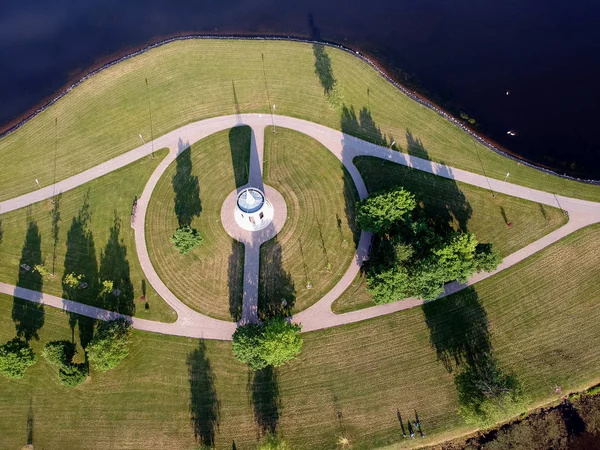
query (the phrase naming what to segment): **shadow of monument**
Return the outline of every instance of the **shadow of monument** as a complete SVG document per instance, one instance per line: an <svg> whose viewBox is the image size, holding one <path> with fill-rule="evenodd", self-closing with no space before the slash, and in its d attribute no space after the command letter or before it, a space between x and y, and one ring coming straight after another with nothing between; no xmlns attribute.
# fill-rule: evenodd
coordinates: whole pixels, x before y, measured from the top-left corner
<svg viewBox="0 0 600 450"><path fill-rule="evenodd" d="M188 355L187 361L190 390L190 418L194 432L195 439L203 446L212 448L214 444L216 431L218 432L220 417L220 405L216 390L214 383L215 378L209 361L206 355L206 347L204 342L200 340L197 348Z"/></svg>
<svg viewBox="0 0 600 450"><path fill-rule="evenodd" d="M178 221L179 227L191 225L193 218L199 216L202 210L200 195L200 189L198 177L192 174L192 168L191 149L188 143L179 139L178 144L178 155L176 159L176 171L172 179L172 185L175 195L174 204L174 208Z"/></svg>
<svg viewBox="0 0 600 450"><path fill-rule="evenodd" d="M35 299L41 300L41 293L43 286L43 279L42 275L34 266L43 264L41 248L41 236L36 222L29 216L26 235L19 264L19 273L16 286L20 287L30 289L36 292ZM39 340L38 331L44 324L45 318L44 305L14 297L13 301L12 318L15 324L17 337L23 338L27 341L34 339Z"/></svg>

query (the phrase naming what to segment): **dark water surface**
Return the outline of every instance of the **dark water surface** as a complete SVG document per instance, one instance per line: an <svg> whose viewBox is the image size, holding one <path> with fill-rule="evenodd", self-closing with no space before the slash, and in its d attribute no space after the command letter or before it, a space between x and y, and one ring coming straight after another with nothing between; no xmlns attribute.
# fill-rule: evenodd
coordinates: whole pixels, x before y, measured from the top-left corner
<svg viewBox="0 0 600 450"><path fill-rule="evenodd" d="M260 0L173 0L169 1L65 0L0 0L0 126L5 126L36 106L70 81L80 77L93 66L111 57L175 34L198 33L278 34L319 38L344 44L374 57L392 76L410 86L419 86L421 91L456 114L463 111L476 119L482 132L512 152L531 161L577 176L600 178L600 145L597 131L600 125L600 2L593 0L570 2L563 0L327 0L282 1ZM510 129L516 136L506 135Z"/></svg>

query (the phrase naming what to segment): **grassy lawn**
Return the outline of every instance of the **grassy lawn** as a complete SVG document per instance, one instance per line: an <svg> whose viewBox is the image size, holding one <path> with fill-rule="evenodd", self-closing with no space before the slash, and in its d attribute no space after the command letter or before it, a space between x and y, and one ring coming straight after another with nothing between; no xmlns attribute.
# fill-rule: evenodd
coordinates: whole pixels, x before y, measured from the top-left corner
<svg viewBox="0 0 600 450"><path fill-rule="evenodd" d="M0 215L2 233L0 239L0 279L5 282L64 297L62 280L64 275L70 273L83 274L89 287L79 292L75 300L149 319L170 322L176 320L176 314L155 292L151 286L146 282L135 252L134 234L130 224L132 204L136 195L140 195L148 179L167 151L156 151L156 159L146 157L125 167L63 194L55 204L48 200L14 211ZM21 263L32 267L43 262L56 275L44 281L41 276L20 270ZM99 299L99 284L100 280L112 280L115 288L122 292L117 296L111 295ZM145 302L139 298L145 294L150 309L145 309Z"/></svg>
<svg viewBox="0 0 600 450"><path fill-rule="evenodd" d="M200 312L224 320L238 319L241 310L244 252L243 244L233 240L222 227L220 217L223 200L237 187L247 183L247 168L249 163L251 131L249 127L239 127L215 134L192 145L190 149L184 151L163 175L152 195L147 213L146 234L149 253L154 266L160 277L180 300ZM179 225L187 223L197 229L203 237L203 242L188 254L180 255L169 240Z"/></svg>
<svg viewBox="0 0 600 450"><path fill-rule="evenodd" d="M409 99L353 55L331 48L320 51L309 44L288 42L205 40L186 40L165 45L114 66L87 80L50 108L16 132L0 140L0 157L4 173L0 181L0 201L36 189L35 178L43 185L65 178L138 146L140 133L148 140L150 136L148 100L152 107L153 132L156 137L190 122L240 111L268 113L274 103L278 113L310 120L380 143L396 142L396 147L403 151L417 154L414 149L424 148L432 160L443 161L449 165L501 179L510 171L512 182L569 196L600 200L600 188L550 176L497 155L433 112ZM324 93L327 80L337 79L339 104L333 108ZM319 59L320 75L315 72L315 58ZM149 96L145 91L148 78Z"/></svg>
<svg viewBox="0 0 600 450"><path fill-rule="evenodd" d="M505 257L566 223L567 219L559 209L500 194L493 198L489 191L463 183L457 182L375 158L367 157L358 157L354 161L362 176L369 192L401 186L414 193L419 205L427 216L432 218L439 227L473 232L480 243L492 243L494 248ZM332 307L335 312L340 313L373 306L370 295L365 291L366 281L363 274L359 274L353 283L339 299L335 301ZM511 226L506 226L509 221Z"/></svg>
<svg viewBox="0 0 600 450"><path fill-rule="evenodd" d="M355 253L355 245L353 233L356 229L354 211L358 196L351 178L339 160L318 142L307 136L291 130L278 127L276 133L272 133L272 128L267 128L265 134L264 181L279 191L284 197L288 210L288 218L284 227L278 236L261 247L259 309L262 314L280 306L282 297L287 300L287 310L299 311L316 302L332 288L346 271Z"/></svg>
<svg viewBox="0 0 600 450"><path fill-rule="evenodd" d="M454 361L469 351L474 329L488 342L502 367L518 373L534 405L555 399L554 386L563 386L563 392L579 389L598 380L600 357L600 311L596 306L600 298L600 225L582 230L510 269L478 285L477 289L431 303L428 308L418 308L365 322L307 334L301 357L272 374L261 374L254 378L231 355L230 343L207 341L204 347L196 340L136 332L131 354L116 370L103 374L93 372L91 380L72 391L57 385L55 369L40 359L19 382L0 378L0 441L5 449L25 445L28 413L34 420L34 446L53 448L195 448L194 429L205 436L213 429L216 448L230 448L234 440L238 449L252 449L262 427L275 429L297 449L335 449L338 437L344 432L358 450L394 444L393 448L428 443L471 431L455 413ZM31 342L37 352L47 340L71 337L66 315L60 311L46 307L45 325L40 331L40 340ZM403 439L396 416L397 407L406 421L416 408L427 436L424 441ZM13 299L0 295L0 342L4 342L15 335L10 319ZM191 411L201 418L191 422Z"/></svg>

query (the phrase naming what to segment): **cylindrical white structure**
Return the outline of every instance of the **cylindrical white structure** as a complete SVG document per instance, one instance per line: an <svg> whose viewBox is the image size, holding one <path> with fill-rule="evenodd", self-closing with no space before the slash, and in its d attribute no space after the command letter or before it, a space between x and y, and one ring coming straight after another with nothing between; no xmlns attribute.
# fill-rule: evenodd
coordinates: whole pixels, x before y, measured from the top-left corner
<svg viewBox="0 0 600 450"><path fill-rule="evenodd" d="M266 198L264 193L259 189L251 187L245 189L238 194L236 200L236 205L234 215L236 222L240 227L248 231L255 231L263 229L272 221L274 213L272 205Z"/></svg>

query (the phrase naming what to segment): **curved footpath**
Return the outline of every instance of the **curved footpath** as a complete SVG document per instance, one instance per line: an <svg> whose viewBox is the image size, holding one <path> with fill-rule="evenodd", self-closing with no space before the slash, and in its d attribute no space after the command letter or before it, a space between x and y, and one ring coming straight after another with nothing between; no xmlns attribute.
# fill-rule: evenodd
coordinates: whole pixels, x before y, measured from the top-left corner
<svg viewBox="0 0 600 450"><path fill-rule="evenodd" d="M171 324L135 318L130 318L135 329L159 333L197 338L230 340L237 323L214 319L194 311L176 298L158 276L151 263L145 241L144 221L151 194L162 175L179 154L191 144L219 131L242 125L250 126L261 145L263 129L273 124L301 132L315 139L331 151L344 165L352 177L361 198L367 197L367 189L352 159L358 156L373 156L440 176L494 191L562 209L570 215L567 224L505 258L503 263L493 273L479 273L470 278L466 285L455 283L447 285L444 295L448 295L484 279L521 261L573 232L591 224L600 222L600 203L569 198L485 177L481 175L435 163L372 144L321 125L291 117L256 114L241 114L207 119L187 125L154 140L154 148L169 148L170 152L152 174L138 202L137 216L134 225L137 254L146 277L157 292L177 313L178 320ZM333 314L331 305L353 281L369 251L371 235L363 232L354 259L344 275L334 288L315 304L292 317L293 322L302 323L303 331L311 331L365 320L422 305L424 300L410 298L391 304L372 307L344 314ZM152 150L151 142L56 184L0 203L0 213L11 211L50 198L56 193L62 193L120 168L150 154ZM0 282L0 293L10 295L101 320L108 320L127 316Z"/></svg>

